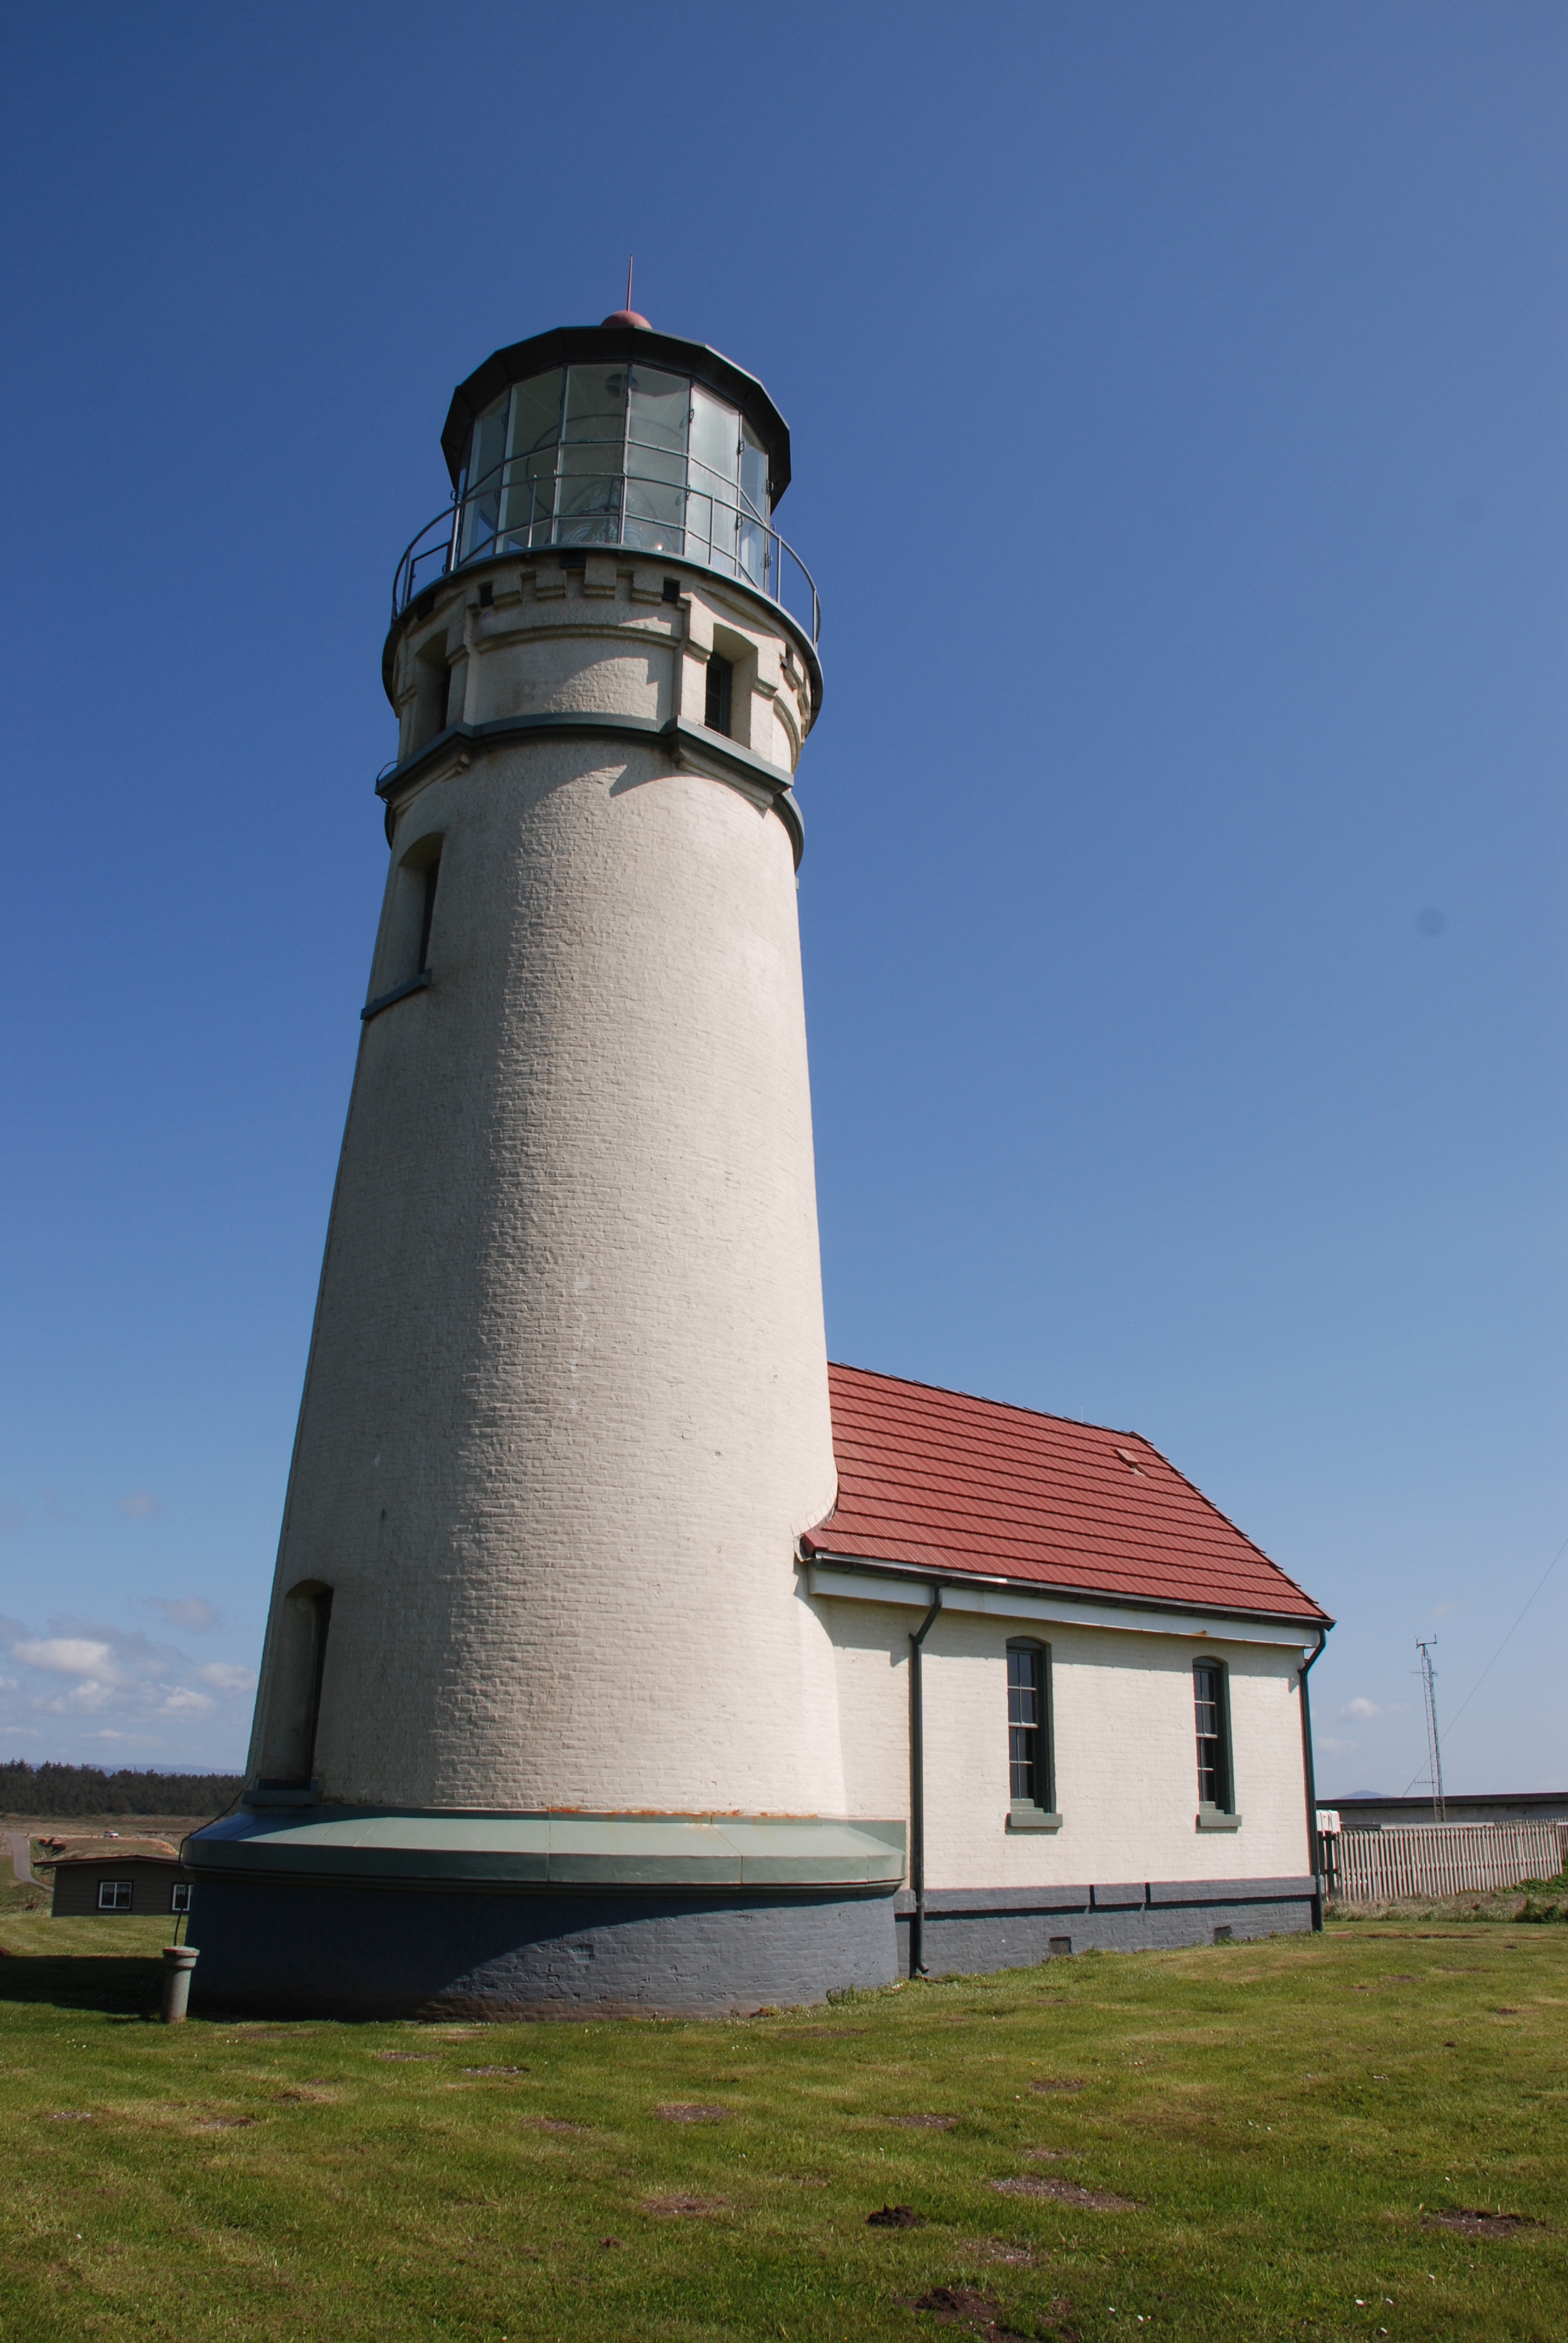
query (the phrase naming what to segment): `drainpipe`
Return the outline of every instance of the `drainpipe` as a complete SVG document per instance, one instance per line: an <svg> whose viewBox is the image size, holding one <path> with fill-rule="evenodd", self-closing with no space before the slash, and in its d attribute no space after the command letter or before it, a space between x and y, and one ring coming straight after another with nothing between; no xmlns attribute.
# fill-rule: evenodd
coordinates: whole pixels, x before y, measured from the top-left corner
<svg viewBox="0 0 1568 2343"><path fill-rule="evenodd" d="M938 1584L933 1589L933 1599L919 1630L910 1634L910 1882L916 1902L910 1926L910 1976L925 1976L923 1940L926 1907L925 1866L925 1777L923 1737L923 1643L943 1607L942 1587Z"/></svg>
<svg viewBox="0 0 1568 2343"><path fill-rule="evenodd" d="M1315 1773L1307 1675L1326 1646L1326 1633L1322 1633L1315 1649L1302 1662L1299 1674L1308 1845L1314 1883L1312 1900L1312 1929L1320 1934L1323 1927L1323 1896L1316 1815Z"/></svg>

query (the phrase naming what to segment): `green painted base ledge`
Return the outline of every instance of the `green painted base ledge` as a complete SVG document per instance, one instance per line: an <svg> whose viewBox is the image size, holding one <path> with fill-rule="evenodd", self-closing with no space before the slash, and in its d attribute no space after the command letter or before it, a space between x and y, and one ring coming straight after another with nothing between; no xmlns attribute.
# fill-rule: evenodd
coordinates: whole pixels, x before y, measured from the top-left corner
<svg viewBox="0 0 1568 2343"><path fill-rule="evenodd" d="M902 1822L699 1815L458 1812L271 1804L243 1807L190 1836L183 1845L184 1863L197 1877L508 1890L836 1887L889 1892L901 1885L905 1871L905 1825Z"/></svg>

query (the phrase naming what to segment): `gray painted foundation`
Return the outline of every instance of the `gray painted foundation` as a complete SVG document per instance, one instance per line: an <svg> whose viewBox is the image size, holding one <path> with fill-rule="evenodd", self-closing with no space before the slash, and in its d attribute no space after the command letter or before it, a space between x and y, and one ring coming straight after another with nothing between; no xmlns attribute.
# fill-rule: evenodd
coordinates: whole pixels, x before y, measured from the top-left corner
<svg viewBox="0 0 1568 2343"><path fill-rule="evenodd" d="M446 2017L493 2018L731 2014L820 2002L829 1992L889 1985L897 1975L893 1898L890 1891L789 1890L737 1896L690 1891L511 1892L361 1886L202 1877L195 1893L187 1941L201 1951L192 1984L195 2012L352 2018Z"/></svg>
<svg viewBox="0 0 1568 2343"><path fill-rule="evenodd" d="M931 1976L990 1973L1092 1949L1129 1952L1171 1948L1312 1931L1314 1880L1304 1876L1261 1879L1070 1886L1048 1890L935 1891L927 1894L924 1927L925 1973ZM915 1898L906 1890L895 1901L900 1976L910 1974L910 1933Z"/></svg>

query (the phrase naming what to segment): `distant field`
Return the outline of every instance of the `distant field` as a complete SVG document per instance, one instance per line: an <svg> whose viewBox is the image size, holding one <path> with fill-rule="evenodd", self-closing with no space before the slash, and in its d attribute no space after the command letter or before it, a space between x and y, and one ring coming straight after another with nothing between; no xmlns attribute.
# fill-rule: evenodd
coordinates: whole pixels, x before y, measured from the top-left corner
<svg viewBox="0 0 1568 2343"><path fill-rule="evenodd" d="M1091 1955L997 1978L913 1986L810 2012L729 2022L459 2026L153 2024L162 1922L0 1920L1 2335L42 2343L156 2336L474 2343L696 2343L779 2336L790 2343L930 2336L1233 2338L1558 2338L1568 2331L1568 1926L1363 1923L1312 1938L1138 1957ZM867 2226L882 2207L908 2207L918 2227Z"/></svg>

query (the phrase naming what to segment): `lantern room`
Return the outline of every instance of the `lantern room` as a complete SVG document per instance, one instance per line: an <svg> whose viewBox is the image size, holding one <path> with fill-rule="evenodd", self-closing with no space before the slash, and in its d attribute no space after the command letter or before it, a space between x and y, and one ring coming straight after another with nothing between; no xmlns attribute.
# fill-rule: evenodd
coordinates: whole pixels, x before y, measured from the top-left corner
<svg viewBox="0 0 1568 2343"><path fill-rule="evenodd" d="M453 505L414 540L399 568L396 603L400 611L436 575L490 558L560 548L615 548L694 563L789 606L814 641L819 621L810 578L772 524L789 476L789 430L759 382L704 345L656 332L632 312L622 312L599 327L558 329L497 353L456 392L441 443L454 483Z"/></svg>

